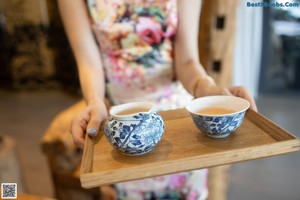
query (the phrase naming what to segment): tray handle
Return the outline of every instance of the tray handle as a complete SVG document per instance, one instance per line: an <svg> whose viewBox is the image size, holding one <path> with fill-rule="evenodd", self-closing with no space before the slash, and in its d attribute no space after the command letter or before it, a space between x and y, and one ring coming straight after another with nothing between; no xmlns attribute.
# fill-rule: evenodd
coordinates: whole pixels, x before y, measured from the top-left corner
<svg viewBox="0 0 300 200"><path fill-rule="evenodd" d="M92 172L93 164L94 145L94 139L96 138L89 136L87 133L85 139L85 144L83 152L82 161L81 169L81 173L88 173Z"/></svg>

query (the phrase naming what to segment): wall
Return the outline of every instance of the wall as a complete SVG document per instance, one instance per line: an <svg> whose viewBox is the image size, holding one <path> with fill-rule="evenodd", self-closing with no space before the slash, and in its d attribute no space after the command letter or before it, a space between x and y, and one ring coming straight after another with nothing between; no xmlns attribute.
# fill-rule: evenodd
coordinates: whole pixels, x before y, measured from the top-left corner
<svg viewBox="0 0 300 200"><path fill-rule="evenodd" d="M246 7L246 1L241 1L238 8L237 13L236 38L234 57L233 83L235 85L241 85L249 89L249 90L253 96L258 97L258 89L259 79L261 64L262 42L262 22L263 12L262 8L257 7L253 8Z"/></svg>

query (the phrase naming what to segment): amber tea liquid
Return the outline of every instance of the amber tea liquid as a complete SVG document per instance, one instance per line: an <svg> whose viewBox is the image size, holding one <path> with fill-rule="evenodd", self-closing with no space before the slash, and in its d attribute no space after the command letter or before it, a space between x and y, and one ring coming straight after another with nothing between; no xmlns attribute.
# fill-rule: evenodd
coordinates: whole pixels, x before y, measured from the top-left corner
<svg viewBox="0 0 300 200"><path fill-rule="evenodd" d="M235 110L229 108L219 107L209 107L207 108L203 108L198 110L196 113L202 115L219 115L228 114L236 112Z"/></svg>
<svg viewBox="0 0 300 200"><path fill-rule="evenodd" d="M147 112L150 110L143 108L131 108L124 110L117 113L115 114L120 115L129 115L141 112Z"/></svg>

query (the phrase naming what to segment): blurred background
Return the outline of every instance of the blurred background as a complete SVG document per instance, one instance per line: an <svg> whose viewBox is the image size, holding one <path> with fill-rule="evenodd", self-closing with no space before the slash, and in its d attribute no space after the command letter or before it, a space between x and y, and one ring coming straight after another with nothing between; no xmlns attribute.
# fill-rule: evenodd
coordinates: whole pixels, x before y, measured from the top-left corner
<svg viewBox="0 0 300 200"><path fill-rule="evenodd" d="M0 138L0 182L17 182L19 192L44 197L55 197L55 185L60 183L63 189L71 182L78 187L78 180L68 180L64 183L59 181L52 171L57 166L53 166L53 162L65 162L63 170L78 160L73 160L74 155L68 154L58 158L54 158L55 153L42 147L41 141L48 129L51 122L60 112L76 103L82 99L77 74L76 64L70 48L58 13L56 1L46 0L0 0ZM261 113L289 132L300 138L299 124L300 114L300 0L276 1L277 2L290 3L291 7L247 7L247 1L240 0L236 12L235 44L232 57L232 84L246 86L256 98L259 111ZM240 163L231 165L230 172L228 194L227 198L231 200L251 200L255 199L274 200L300 200L300 152L290 154ZM74 154L80 155L80 150L76 149ZM250 1L253 3L261 1Z"/></svg>

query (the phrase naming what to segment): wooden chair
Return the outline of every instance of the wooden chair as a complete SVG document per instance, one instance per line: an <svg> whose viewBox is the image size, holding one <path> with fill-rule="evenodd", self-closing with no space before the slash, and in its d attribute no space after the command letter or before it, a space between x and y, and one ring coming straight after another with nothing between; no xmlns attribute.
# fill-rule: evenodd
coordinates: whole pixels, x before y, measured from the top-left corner
<svg viewBox="0 0 300 200"><path fill-rule="evenodd" d="M55 117L46 131L42 138L41 142L41 146L43 151L47 157L52 177L55 193L56 198L63 200L82 199L93 200L100 199L100 193L99 189L92 189L88 190L81 187L79 176L79 171L82 152L79 148L74 145L72 138L69 132L70 123L72 119L84 106L84 102L80 102L63 111Z"/></svg>

